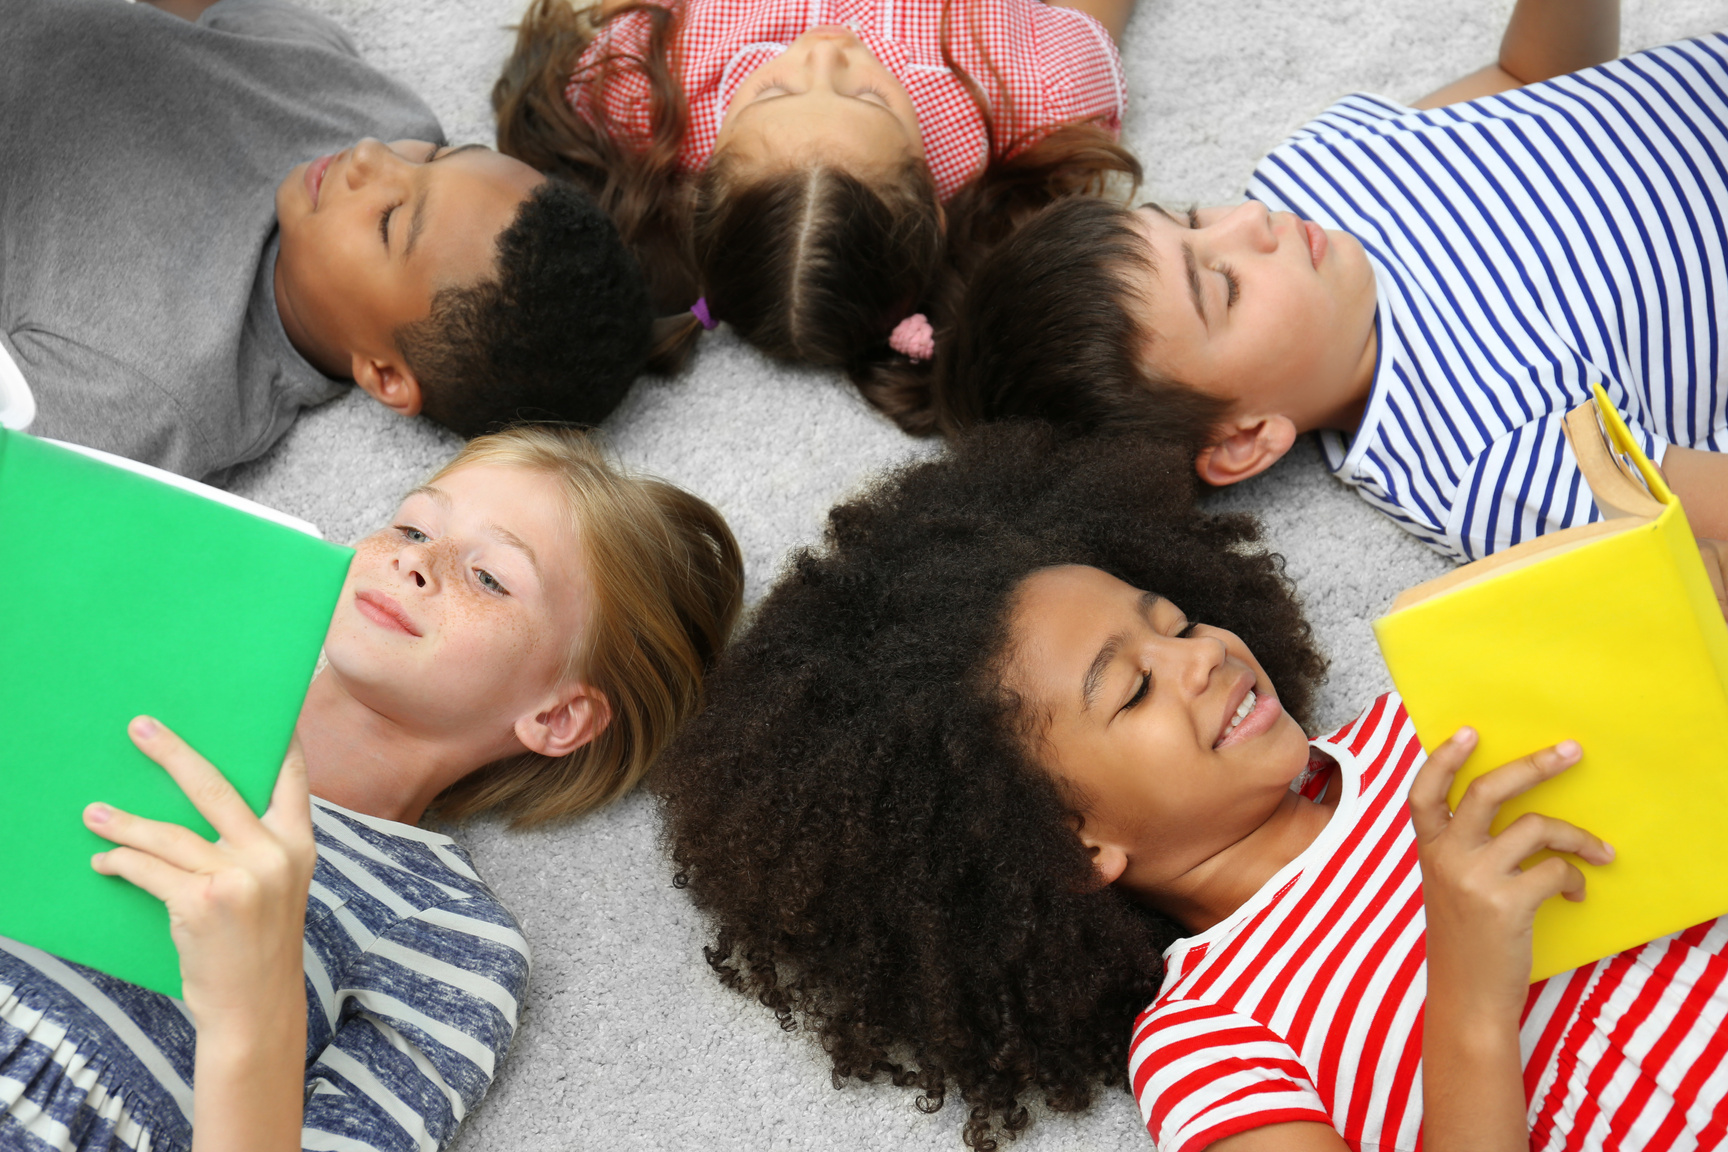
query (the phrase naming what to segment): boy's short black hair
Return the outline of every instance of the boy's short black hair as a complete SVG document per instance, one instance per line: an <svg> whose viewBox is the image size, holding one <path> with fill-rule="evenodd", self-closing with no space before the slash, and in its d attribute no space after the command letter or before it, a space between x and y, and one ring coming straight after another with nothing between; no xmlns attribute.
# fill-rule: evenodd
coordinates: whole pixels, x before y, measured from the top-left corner
<svg viewBox="0 0 1728 1152"><path fill-rule="evenodd" d="M583 190L551 176L538 185L497 240L498 278L472 285L442 289L435 295L430 316L397 331L398 344L421 388L424 415L468 438L521 419L551 419L592 426L618 406L649 354L653 314L644 277L608 217Z"/></svg>

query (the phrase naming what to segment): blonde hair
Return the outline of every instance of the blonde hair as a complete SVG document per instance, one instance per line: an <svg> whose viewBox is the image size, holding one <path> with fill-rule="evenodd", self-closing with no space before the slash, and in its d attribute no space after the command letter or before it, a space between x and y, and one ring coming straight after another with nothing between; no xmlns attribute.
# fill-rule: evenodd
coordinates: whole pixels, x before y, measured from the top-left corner
<svg viewBox="0 0 1728 1152"><path fill-rule="evenodd" d="M525 468L555 478L562 488L596 606L589 629L570 650L562 675L582 680L603 694L611 709L610 723L591 741L561 758L527 753L486 766L446 789L432 805L440 817L454 820L492 809L504 811L518 828L591 810L623 796L641 779L678 727L701 707L704 676L726 642L740 610L743 580L740 550L722 515L705 501L665 481L626 472L613 465L588 436L572 427L527 424L473 439L431 481L474 464Z"/></svg>

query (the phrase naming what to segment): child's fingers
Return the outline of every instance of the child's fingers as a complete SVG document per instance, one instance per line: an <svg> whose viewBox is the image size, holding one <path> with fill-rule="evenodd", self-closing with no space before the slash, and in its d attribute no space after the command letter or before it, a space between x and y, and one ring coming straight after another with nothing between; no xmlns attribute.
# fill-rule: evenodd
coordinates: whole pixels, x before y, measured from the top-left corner
<svg viewBox="0 0 1728 1152"><path fill-rule="evenodd" d="M187 873L151 854L128 847L120 847L96 854L92 859L92 866L97 872L122 878L165 903L178 896L189 878Z"/></svg>
<svg viewBox="0 0 1728 1152"><path fill-rule="evenodd" d="M219 862L219 851L209 842L182 825L146 819L99 802L87 806L83 814L86 827L105 839L155 856L175 867L192 872Z"/></svg>
<svg viewBox="0 0 1728 1152"><path fill-rule="evenodd" d="M308 779L303 753L296 737L292 739L278 775L263 821L277 836L291 835L298 839L309 838L311 817Z"/></svg>
<svg viewBox="0 0 1728 1152"><path fill-rule="evenodd" d="M1555 746L1543 749L1499 767L1472 780L1454 812L1454 819L1463 829L1486 839L1492 821L1503 803L1558 774L1577 762L1583 753L1575 741L1565 741Z"/></svg>
<svg viewBox="0 0 1728 1152"><path fill-rule="evenodd" d="M1509 870L1517 868L1521 861L1541 850L1571 853L1594 865L1605 865L1614 859L1614 849L1592 833L1568 822L1536 813L1525 813L1493 839L1490 851L1501 865Z"/></svg>
<svg viewBox="0 0 1728 1152"><path fill-rule="evenodd" d="M1570 901L1579 902L1585 898L1586 880L1581 870L1569 860L1559 856L1552 856L1527 869L1512 882L1528 901L1532 910L1551 897L1559 895Z"/></svg>
<svg viewBox="0 0 1728 1152"><path fill-rule="evenodd" d="M1477 744L1477 733L1465 726L1434 750L1417 774L1408 795L1408 804L1414 828L1419 839L1426 841L1441 832L1450 822L1452 814L1448 801L1448 794L1454 777Z"/></svg>
<svg viewBox="0 0 1728 1152"><path fill-rule="evenodd" d="M242 842L259 831L258 818L218 770L164 725L150 717L140 716L131 721L128 730L137 747L165 769L200 813L209 821L221 837L232 842Z"/></svg>

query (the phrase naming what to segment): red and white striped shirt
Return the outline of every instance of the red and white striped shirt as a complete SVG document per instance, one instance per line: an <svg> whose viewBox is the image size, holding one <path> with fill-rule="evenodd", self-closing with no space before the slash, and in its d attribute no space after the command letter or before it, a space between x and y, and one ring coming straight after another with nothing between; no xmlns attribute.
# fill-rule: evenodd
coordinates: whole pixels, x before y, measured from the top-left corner
<svg viewBox="0 0 1728 1152"><path fill-rule="evenodd" d="M947 199L983 170L988 146L984 122L962 82L943 62L940 27L944 0L686 0L673 45L674 73L682 83L691 115L679 162L688 172L708 164L725 110L744 79L812 26L848 25L906 89L916 110L928 160L941 198ZM1112 38L1095 19L1076 10L1028 0L959 0L950 18L950 54L984 92L993 111L998 146L1013 151L1053 127L1073 121L1092 121L1117 134L1128 97L1120 60ZM638 12L610 20L581 57L565 93L575 110L598 126L598 100L614 130L639 147L649 140L649 84L634 68L596 90L594 67L609 56L639 56L645 47L650 21Z"/></svg>
<svg viewBox="0 0 1728 1152"><path fill-rule="evenodd" d="M1338 760L1339 807L1318 838L1228 919L1166 951L1167 975L1158 997L1136 1023L1130 1058L1131 1085L1160 1152L1194 1152L1231 1134L1277 1122L1312 1121L1331 1125L1353 1150L1418 1149L1422 1110L1420 1064L1425 978L1425 924L1415 841L1405 802L1423 753L1398 697L1388 694L1341 731L1314 743ZM1532 986L1521 1032L1532 1152L1568 1149L1660 1149L1712 1147L1728 1136L1728 984L1728 927L1715 920Z"/></svg>

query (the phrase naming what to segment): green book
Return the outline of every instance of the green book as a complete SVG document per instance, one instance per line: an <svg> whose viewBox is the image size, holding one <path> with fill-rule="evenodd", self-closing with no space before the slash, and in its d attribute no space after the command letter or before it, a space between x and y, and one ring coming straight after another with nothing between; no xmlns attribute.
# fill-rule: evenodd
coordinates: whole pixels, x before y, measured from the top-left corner
<svg viewBox="0 0 1728 1152"><path fill-rule="evenodd" d="M125 731L131 717L147 713L166 723L225 774L256 812L266 808L353 552L318 539L315 530L233 496L133 463L0 428L0 555L7 592L0 596L0 864L9 879L0 907L0 934L170 996L181 996L179 966L164 904L122 880L94 873L89 856L111 845L83 827L81 810L95 799L215 836L165 771L136 749Z"/></svg>

